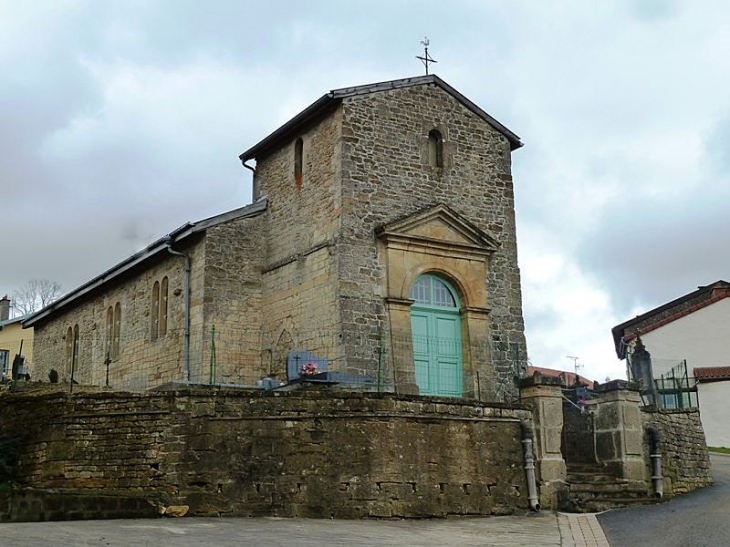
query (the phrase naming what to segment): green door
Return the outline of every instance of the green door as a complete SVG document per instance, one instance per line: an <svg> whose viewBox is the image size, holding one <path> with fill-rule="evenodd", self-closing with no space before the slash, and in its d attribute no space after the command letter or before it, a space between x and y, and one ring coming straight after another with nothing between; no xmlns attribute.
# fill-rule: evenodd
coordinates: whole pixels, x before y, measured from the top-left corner
<svg viewBox="0 0 730 547"><path fill-rule="evenodd" d="M433 395L458 397L463 396L462 356L459 307L455 293L446 281L432 275L423 275L414 283L409 295L415 302L411 308L411 321L416 382L422 395Z"/></svg>

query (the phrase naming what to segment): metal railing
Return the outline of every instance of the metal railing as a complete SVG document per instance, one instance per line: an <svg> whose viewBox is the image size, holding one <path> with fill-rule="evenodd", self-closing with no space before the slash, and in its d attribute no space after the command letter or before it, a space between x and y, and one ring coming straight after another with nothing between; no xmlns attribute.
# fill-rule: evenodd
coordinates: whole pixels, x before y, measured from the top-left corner
<svg viewBox="0 0 730 547"><path fill-rule="evenodd" d="M684 360L671 368L667 373L662 375L654 380L659 397L658 404L661 408L672 409L693 408L698 407L697 383L694 377L689 376L686 360Z"/></svg>

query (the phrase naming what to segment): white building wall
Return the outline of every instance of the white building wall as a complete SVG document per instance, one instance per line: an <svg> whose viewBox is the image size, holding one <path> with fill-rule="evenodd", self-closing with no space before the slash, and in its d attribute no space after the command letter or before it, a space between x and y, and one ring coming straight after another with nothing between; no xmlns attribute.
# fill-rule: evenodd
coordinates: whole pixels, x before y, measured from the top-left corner
<svg viewBox="0 0 730 547"><path fill-rule="evenodd" d="M719 381L715 382L701 383L698 387L700 410L700 415L708 446L730 447L730 426L727 421L730 414L730 381Z"/></svg>
<svg viewBox="0 0 730 547"><path fill-rule="evenodd" d="M706 367L730 366L730 298L726 298L652 331L642 334L641 338L646 348L651 354L655 378L667 373L672 366L686 359L690 377L694 367Z"/></svg>

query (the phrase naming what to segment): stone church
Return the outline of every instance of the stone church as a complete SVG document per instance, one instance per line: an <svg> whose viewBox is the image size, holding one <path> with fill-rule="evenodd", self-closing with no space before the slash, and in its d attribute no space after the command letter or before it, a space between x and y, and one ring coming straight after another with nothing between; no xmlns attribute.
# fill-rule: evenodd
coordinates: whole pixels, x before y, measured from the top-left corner
<svg viewBox="0 0 730 547"><path fill-rule="evenodd" d="M510 400L527 359L524 335L516 241L511 152L523 145L516 135L436 75L431 75L332 90L239 156L254 178L252 204L196 223L187 223L27 319L23 326L35 328L34 379L47 379L53 369L61 381L120 389L144 389L171 382L255 386L263 378L275 376L286 385L299 375L291 366L291 355L302 354L329 373L339 372L352 388L368 385L401 393L497 400Z"/></svg>

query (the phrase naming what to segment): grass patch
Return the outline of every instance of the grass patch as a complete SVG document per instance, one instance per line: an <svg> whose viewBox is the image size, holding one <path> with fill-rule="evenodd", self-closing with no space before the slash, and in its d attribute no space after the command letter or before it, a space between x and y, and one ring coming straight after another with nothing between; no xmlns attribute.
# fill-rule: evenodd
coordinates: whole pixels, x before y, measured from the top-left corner
<svg viewBox="0 0 730 547"><path fill-rule="evenodd" d="M726 454L730 454L730 448L724 447L716 447L708 446L708 450L711 452Z"/></svg>

